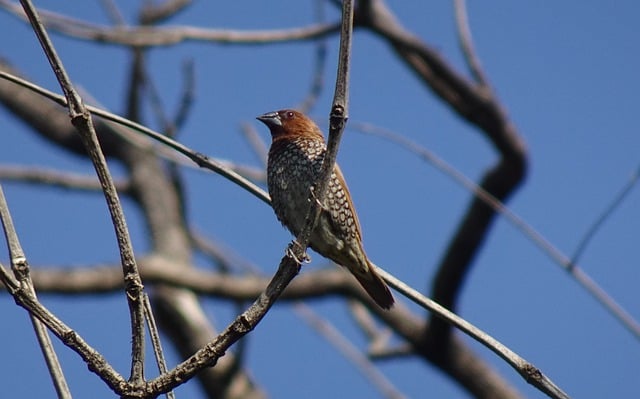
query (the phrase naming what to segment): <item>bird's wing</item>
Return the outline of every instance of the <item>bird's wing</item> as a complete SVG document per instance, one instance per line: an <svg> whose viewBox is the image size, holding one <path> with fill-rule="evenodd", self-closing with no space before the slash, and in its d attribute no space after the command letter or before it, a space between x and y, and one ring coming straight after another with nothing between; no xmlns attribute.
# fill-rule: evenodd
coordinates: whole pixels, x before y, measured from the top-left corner
<svg viewBox="0 0 640 399"><path fill-rule="evenodd" d="M334 173L336 174L338 180L343 188L345 192L347 202L352 213L353 217L356 227L356 233L359 240L362 240L361 228L357 213L352 201L350 192L340 168L336 162L334 169Z"/></svg>

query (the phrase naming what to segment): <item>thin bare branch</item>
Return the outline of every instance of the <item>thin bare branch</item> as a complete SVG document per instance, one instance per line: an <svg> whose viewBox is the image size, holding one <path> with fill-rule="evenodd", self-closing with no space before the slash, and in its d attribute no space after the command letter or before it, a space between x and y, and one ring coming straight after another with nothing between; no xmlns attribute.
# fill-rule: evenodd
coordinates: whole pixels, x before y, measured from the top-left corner
<svg viewBox="0 0 640 399"><path fill-rule="evenodd" d="M389 328L382 329L377 325L372 315L363 304L357 301L349 301L349 308L354 320L370 342L368 350L369 353L378 352L382 350L382 348L387 348L393 333Z"/></svg>
<svg viewBox="0 0 640 399"><path fill-rule="evenodd" d="M459 42L466 60L468 66L475 81L481 86L487 89L490 87L487 79L485 75L478 56L476 54L470 29L468 19L466 5L466 0L454 0L454 6L458 36Z"/></svg>
<svg viewBox="0 0 640 399"><path fill-rule="evenodd" d="M114 0L101 0L100 2L105 10L108 16L112 23L117 25L122 26L126 24L125 18L123 17L122 13L118 7Z"/></svg>
<svg viewBox="0 0 640 399"><path fill-rule="evenodd" d="M177 44L187 41L200 41L224 44L230 43L252 45L270 44L280 42L313 40L333 34L339 30L340 23L333 23L281 30L248 31L209 29L188 26L158 27L141 26L137 27L109 27L91 24L49 11L41 10L41 14L48 29L79 39L100 43L105 43L138 47L168 46ZM23 19L24 15L15 4L8 0L0 0L0 7Z"/></svg>
<svg viewBox="0 0 640 399"><path fill-rule="evenodd" d="M15 277L19 283L22 291L36 299L36 293L30 275L30 268L16 232L4 193L0 185L0 217L9 252L13 272ZM46 362L55 389L59 398L68 399L72 397L68 386L60 363L47 330L41 322L31 314L29 314L32 323L41 349Z"/></svg>
<svg viewBox="0 0 640 399"><path fill-rule="evenodd" d="M167 368L166 362L160 339L159 329L158 328L154 318L155 317L148 317L153 314L151 304L148 296L145 292L144 297L145 317L150 334L150 338L159 372L161 374L166 373L168 369ZM167 399L175 399L175 395L172 389L166 395Z"/></svg>
<svg viewBox="0 0 640 399"><path fill-rule="evenodd" d="M188 59L183 62L182 74L183 78L182 80L183 84L181 99L177 110L173 119L173 125L177 132L181 130L188 118L192 107L195 96L196 87L195 68L193 59Z"/></svg>
<svg viewBox="0 0 640 399"><path fill-rule="evenodd" d="M415 355L415 349L409 344L405 343L392 346L370 348L369 352L369 356L373 359L388 360L398 358L403 358Z"/></svg>
<svg viewBox="0 0 640 399"><path fill-rule="evenodd" d="M316 42L315 47L314 68L308 94L296 108L307 115L316 103L321 93L324 86L324 74L326 65L327 51L327 39L321 39ZM323 0L315 0L315 11L317 23L324 24L325 15L324 8L325 5Z"/></svg>
<svg viewBox="0 0 640 399"><path fill-rule="evenodd" d="M268 155L268 150L267 146L255 129L251 124L245 122L240 125L241 131L252 149L254 153L262 165L266 168Z"/></svg>
<svg viewBox="0 0 640 399"><path fill-rule="evenodd" d="M433 312L435 316L443 319L449 324L453 325L494 352L510 365L528 382L552 398L563 399L567 399L570 397L565 393L538 369L531 363L521 357L504 345L489 335L455 314L449 311L437 303L426 297L397 278L384 270L376 266L376 270L387 283L418 305Z"/></svg>
<svg viewBox="0 0 640 399"><path fill-rule="evenodd" d="M228 273L234 270L259 275L261 274L259 268L247 260L242 258L234 253L233 250L220 243L205 236L195 229L189 230L189 237L193 247L217 264L222 272Z"/></svg>
<svg viewBox="0 0 640 399"><path fill-rule="evenodd" d="M160 130L170 137L175 137L176 128L168 114L165 106L163 103L163 97L157 87L154 80L149 75L144 67L146 60L144 57L145 53L140 51L140 58L143 60L137 68L141 70L137 72L133 72L134 76L131 80L145 90L149 102L151 111L155 117L156 123L160 128Z"/></svg>
<svg viewBox="0 0 640 399"><path fill-rule="evenodd" d="M333 102L329 117L330 124L329 129L329 136L326 151L318 177L309 196L309 207L306 214L304 227L296 238L292 256L297 259L306 259L305 251L308 245L311 234L318 220L321 209L320 204L324 203L324 199L329 185L329 181L335 165L340 140L348 118L348 108L349 74L353 25L353 0L344 0L342 10L342 21L340 39L339 57Z"/></svg>
<svg viewBox="0 0 640 399"><path fill-rule="evenodd" d="M96 134L90 114L83 104L80 97L74 88L56 51L41 21L35 8L30 0L21 0L22 6L65 95L68 105L71 122L78 130L100 180L116 234L126 285L125 291L131 318L132 338L132 351L131 380L140 384L144 378L144 312L142 300L143 288L133 253L131 242L124 215L112 178L110 174Z"/></svg>
<svg viewBox="0 0 640 399"><path fill-rule="evenodd" d="M95 176L82 175L69 172L63 172L35 167L19 166L15 165L0 165L0 181L8 181L22 183L39 184L66 189L89 191L102 191L102 186ZM130 188L128 181L119 180L114 182L117 191L123 194L127 194Z"/></svg>
<svg viewBox="0 0 640 399"><path fill-rule="evenodd" d="M391 399L400 399L405 397L378 369L374 367L370 359L365 356L330 323L320 317L307 306L299 302L294 305L294 312L304 320L328 341L347 359L354 365L381 394L384 397Z"/></svg>
<svg viewBox="0 0 640 399"><path fill-rule="evenodd" d="M632 174L629 179L617 195L613 199L603 212L588 229L579 243L570 260L570 269L574 268L583 252L587 247L591 240L604 223L622 203L626 198L638 181L640 177L640 168L638 168Z"/></svg>

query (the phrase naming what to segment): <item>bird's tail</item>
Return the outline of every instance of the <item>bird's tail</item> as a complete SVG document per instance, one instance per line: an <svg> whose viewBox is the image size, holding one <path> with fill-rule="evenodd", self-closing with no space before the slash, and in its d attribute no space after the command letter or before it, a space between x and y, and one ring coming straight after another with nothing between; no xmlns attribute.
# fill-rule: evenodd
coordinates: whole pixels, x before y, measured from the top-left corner
<svg viewBox="0 0 640 399"><path fill-rule="evenodd" d="M387 285L375 270L375 265L369 261L369 266L367 272L361 273L352 273L365 290L378 305L384 309L390 309L393 305L395 301Z"/></svg>

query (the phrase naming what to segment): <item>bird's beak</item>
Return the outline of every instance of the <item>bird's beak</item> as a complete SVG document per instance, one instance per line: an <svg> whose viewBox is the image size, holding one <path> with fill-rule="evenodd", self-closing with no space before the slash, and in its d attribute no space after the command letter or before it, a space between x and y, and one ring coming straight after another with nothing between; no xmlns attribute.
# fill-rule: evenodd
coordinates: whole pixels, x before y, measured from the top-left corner
<svg viewBox="0 0 640 399"><path fill-rule="evenodd" d="M259 120L269 127L276 126L282 127L282 121L278 113L276 112L270 112L259 116L255 119Z"/></svg>

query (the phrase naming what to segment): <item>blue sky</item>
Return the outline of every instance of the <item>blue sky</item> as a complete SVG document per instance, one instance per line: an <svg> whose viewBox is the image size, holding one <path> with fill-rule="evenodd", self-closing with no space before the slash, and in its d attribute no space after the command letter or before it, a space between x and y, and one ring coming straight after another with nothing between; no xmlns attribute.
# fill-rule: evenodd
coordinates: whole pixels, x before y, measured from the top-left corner
<svg viewBox="0 0 640 399"><path fill-rule="evenodd" d="M605 4L598 1L527 3L500 1L469 4L469 17L477 51L494 90L526 142L531 164L527 180L508 205L564 253L570 256L589 227L639 166L638 95L640 91L637 17L640 5L631 0ZM637 378L640 343L553 262L510 224L500 217L476 261L461 298L460 314L532 362L574 398L639 397L640 389ZM386 141L347 129L338 157L360 216L367 253L378 264L421 291L428 287L442 253L469 201L470 194L432 166ZM257 47L188 43L149 51L150 71L169 110L175 109L180 89L181 65L185 58L194 59L197 83L195 104L178 140L204 154L260 166L239 130L240 122L252 123L266 141L268 131L252 118L262 113L298 104L309 88L314 47L307 42ZM496 159L495 152L477 130L459 119L394 58L389 48L368 32L358 31L354 39L349 120L372 123L396 131L436 153L475 181ZM285 305L276 307L249 337L247 368L270 397L376 397L376 390L343 358ZM101 196L7 183L3 185L25 252L34 268L50 265L79 265L116 261L117 250L104 202ZM187 210L195 227L218 239L269 274L274 271L290 238L266 205L220 177L201 171L187 170ZM640 226L640 201L637 187L600 229L582 257L581 266L635 317L640 319L638 233ZM123 294L72 298L44 295L42 301L104 354L120 372L127 374L129 345L127 313ZM54 396L27 317L5 294L0 299L2 317L0 380L8 397L50 397ZM129 54L116 46L99 46L54 34L53 39L72 79L112 112L123 112ZM313 4L294 0L281 2L245 1L195 4L170 23L214 28L271 29L302 26L313 22ZM404 26L436 49L462 73L467 73L456 42L451 2L388 2ZM93 173L89 163L48 145L2 109L0 123L3 128L0 163L31 165L78 173ZM0 53L39 85L60 91L31 31L12 16L0 12ZM380 370L408 397L464 397L465 393L428 364L414 358L380 363ZM108 396L103 384L90 373L75 354L58 345L73 393L78 397ZM308 303L362 349L367 345L340 301L330 299ZM43 0L36 5L97 23L108 23L98 2L65 3ZM330 38L325 90L311 114L326 129L338 39ZM470 344L527 398L544 397L488 350L474 343ZM148 248L141 217L129 201L124 204L138 254ZM203 300L205 308L219 330L235 315L223 302ZM190 383L178 390L179 397L198 397L198 386ZM128 21L134 21L132 7L121 2ZM327 264L317 254L310 269ZM336 11L328 6L328 20L336 19ZM118 164L112 164L116 175L122 172Z"/></svg>

